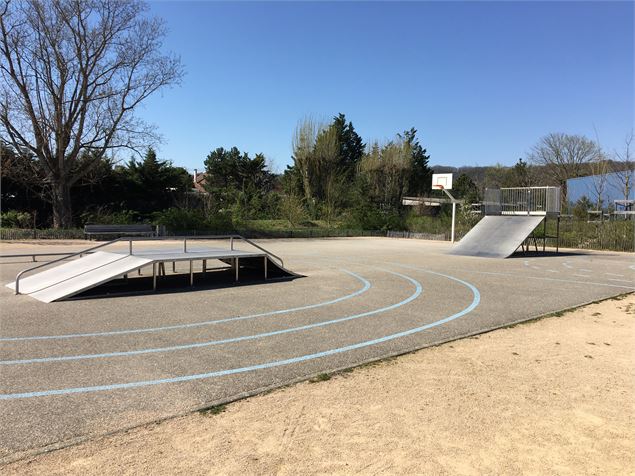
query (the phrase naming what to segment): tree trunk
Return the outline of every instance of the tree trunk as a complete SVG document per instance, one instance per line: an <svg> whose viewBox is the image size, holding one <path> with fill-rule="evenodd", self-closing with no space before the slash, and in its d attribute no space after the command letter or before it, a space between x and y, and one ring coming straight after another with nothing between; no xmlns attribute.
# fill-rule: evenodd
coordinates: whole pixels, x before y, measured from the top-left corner
<svg viewBox="0 0 635 476"><path fill-rule="evenodd" d="M53 184L52 198L53 216L53 228L70 228L73 226L71 201L70 192L70 187L62 179L57 183Z"/></svg>

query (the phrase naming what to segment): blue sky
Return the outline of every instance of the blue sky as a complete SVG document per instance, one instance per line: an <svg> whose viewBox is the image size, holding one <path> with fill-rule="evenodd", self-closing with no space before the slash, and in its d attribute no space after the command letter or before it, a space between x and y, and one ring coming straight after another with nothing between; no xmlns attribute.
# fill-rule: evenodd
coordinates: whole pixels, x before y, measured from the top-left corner
<svg viewBox="0 0 635 476"><path fill-rule="evenodd" d="M159 148L159 156L191 169L202 169L205 157L213 148L236 146L251 153L263 152L278 172L291 162L291 138L298 121L305 117L327 120L342 111L366 141L391 139L398 132L415 126L433 164L458 165L515 164L541 136L551 132L576 133L599 139L604 149L619 148L634 122L633 3L627 2L184 2L152 2L151 13L164 18L170 31L163 46L181 56L186 72L182 85L151 97L138 114L157 126L165 141Z"/></svg>

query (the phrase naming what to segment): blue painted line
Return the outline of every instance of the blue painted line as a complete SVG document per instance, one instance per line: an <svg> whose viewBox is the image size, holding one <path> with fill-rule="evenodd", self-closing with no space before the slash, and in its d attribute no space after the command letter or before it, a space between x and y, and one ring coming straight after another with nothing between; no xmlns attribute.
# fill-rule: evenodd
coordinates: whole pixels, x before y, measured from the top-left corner
<svg viewBox="0 0 635 476"><path fill-rule="evenodd" d="M276 315L317 308L341 302L360 295L368 291L371 287L370 282L355 273L344 269L340 269L344 272L354 277L363 283L362 288L350 294L331 300L309 305L269 312L216 320L211 320L193 323L147 328L132 329L112 331L58 335L15 337L0 337L0 342L41 340L66 339L88 337L95 337L119 335L156 332L192 328L263 317Z"/></svg>
<svg viewBox="0 0 635 476"><path fill-rule="evenodd" d="M635 290L635 285L629 286L619 285L607 283L583 281L566 279L535 276L521 276L517 274L480 271L464 270L466 271L481 274L516 278L525 279L529 279L541 281L548 281L575 284L590 285L606 287L622 288L631 290ZM578 275L574 274L574 276L579 276L590 277L590 275ZM409 266L401 265L402 267L409 268Z"/></svg>
<svg viewBox="0 0 635 476"><path fill-rule="evenodd" d="M480 293L476 287L467 282L451 276L422 269L417 270L444 277L457 282L469 288L473 294L472 303L464 309L452 315L429 324L379 338L325 351L292 358L264 363L245 367L170 378L96 386L70 388L10 394L0 394L0 400L9 400L75 394L128 389L172 383L186 382L236 374L294 364L342 353L383 343L396 339L412 335L446 323L466 315L477 307L480 302Z"/></svg>
<svg viewBox="0 0 635 476"><path fill-rule="evenodd" d="M185 350L239 342L258 339L296 332L322 327L373 315L388 311L404 305L417 298L422 293L422 287L420 283L409 277L398 273L387 271L390 273L403 278L411 282L416 288L414 293L406 299L389 306L362 313L335 319L292 328L251 335L212 341L174 346L118 352L64 356L14 360L0 361L0 365L18 365L67 361L120 357Z"/></svg>

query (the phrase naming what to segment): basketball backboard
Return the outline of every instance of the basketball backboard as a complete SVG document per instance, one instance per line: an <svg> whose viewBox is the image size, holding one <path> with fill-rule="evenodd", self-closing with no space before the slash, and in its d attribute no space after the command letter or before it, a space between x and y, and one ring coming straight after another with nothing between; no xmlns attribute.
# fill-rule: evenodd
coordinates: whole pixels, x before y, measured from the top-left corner
<svg viewBox="0 0 635 476"><path fill-rule="evenodd" d="M444 173L442 174L432 174L432 189L443 190L452 190L452 181L453 173Z"/></svg>

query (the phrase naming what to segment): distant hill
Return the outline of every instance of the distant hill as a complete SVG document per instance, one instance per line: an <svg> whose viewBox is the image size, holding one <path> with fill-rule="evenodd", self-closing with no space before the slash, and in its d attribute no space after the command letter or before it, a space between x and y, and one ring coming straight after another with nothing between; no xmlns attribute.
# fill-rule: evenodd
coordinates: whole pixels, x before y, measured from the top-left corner
<svg viewBox="0 0 635 476"><path fill-rule="evenodd" d="M454 179L456 180L461 174L465 174L470 177L481 191L487 188L491 188L515 186L520 186L524 184L515 183L515 177L513 176L514 166L506 166L499 164L489 166L465 166L457 167L442 165L432 165L431 168L434 173L451 173L455 174ZM546 166L528 166L530 185L535 186L557 186L558 184L554 180ZM610 161L608 169L611 171L628 170L633 166L626 162ZM590 164L580 177L589 176L595 174Z"/></svg>

